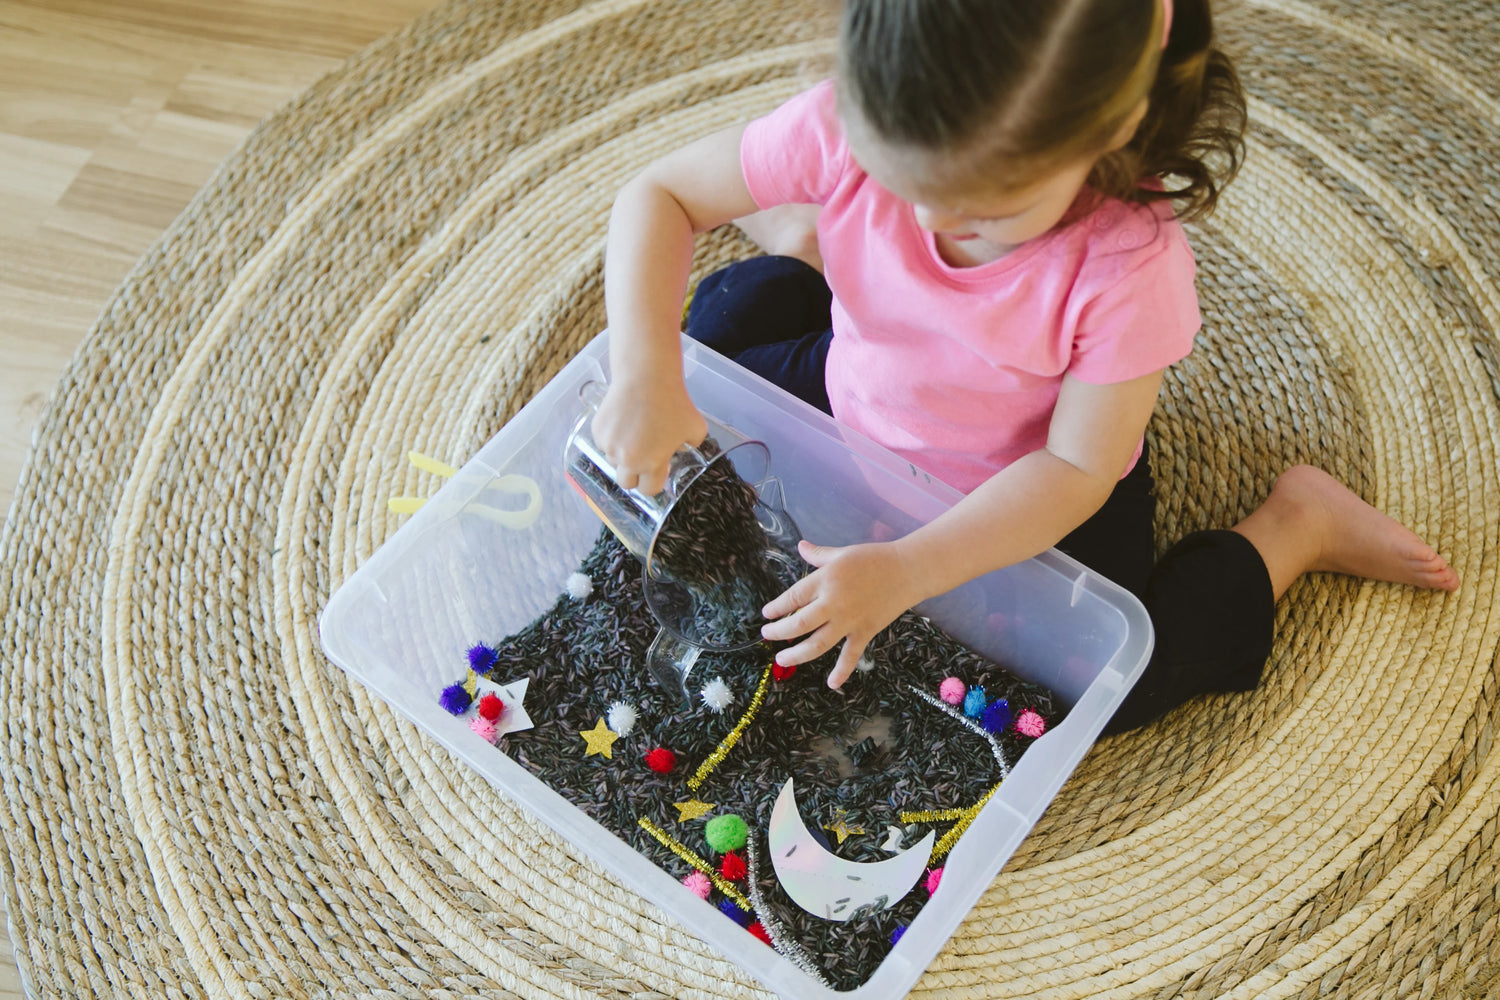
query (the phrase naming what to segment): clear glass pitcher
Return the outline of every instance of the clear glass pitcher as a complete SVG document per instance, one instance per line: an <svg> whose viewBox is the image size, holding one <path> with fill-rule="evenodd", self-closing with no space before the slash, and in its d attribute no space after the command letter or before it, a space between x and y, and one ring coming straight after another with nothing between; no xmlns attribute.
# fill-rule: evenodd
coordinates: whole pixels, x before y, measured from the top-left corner
<svg viewBox="0 0 1500 1000"><path fill-rule="evenodd" d="M728 609L710 598L701 587L687 585L668 557L669 541L678 553L693 550L695 539L672 536L673 529L682 527L683 499L724 477L706 474L723 462L754 492L753 513L757 527L765 534L764 567L786 587L800 575L800 562L791 554L800 535L785 508L780 482L770 475L770 454L765 445L708 416L708 439L700 446L683 445L671 458L665 486L656 495L618 486L612 464L593 440L591 422L605 391L603 384L591 380L578 391L584 411L565 442L564 475L607 527L643 565L643 597L661 627L648 651L647 667L662 688L690 703L687 680L701 652L737 652L760 643L759 605Z"/></svg>

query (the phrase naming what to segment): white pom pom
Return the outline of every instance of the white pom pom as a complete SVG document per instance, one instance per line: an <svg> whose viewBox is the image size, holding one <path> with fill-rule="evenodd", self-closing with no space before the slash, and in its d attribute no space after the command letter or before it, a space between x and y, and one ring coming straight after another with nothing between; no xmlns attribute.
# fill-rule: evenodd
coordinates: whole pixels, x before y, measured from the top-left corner
<svg viewBox="0 0 1500 1000"><path fill-rule="evenodd" d="M706 706L717 713L723 712L730 704L732 700L732 692L728 685L720 678L715 677L702 688L701 697Z"/></svg>
<svg viewBox="0 0 1500 1000"><path fill-rule="evenodd" d="M577 600L583 600L590 596L593 590L593 582L589 576L581 572L574 572L567 578L566 588L570 596Z"/></svg>
<svg viewBox="0 0 1500 1000"><path fill-rule="evenodd" d="M860 672L871 672L875 667L875 663L866 656L861 656L857 662L856 669Z"/></svg>
<svg viewBox="0 0 1500 1000"><path fill-rule="evenodd" d="M608 728L619 736L625 736L632 730L637 720L637 711L632 704L622 701L618 701L611 704L608 709L606 719Z"/></svg>

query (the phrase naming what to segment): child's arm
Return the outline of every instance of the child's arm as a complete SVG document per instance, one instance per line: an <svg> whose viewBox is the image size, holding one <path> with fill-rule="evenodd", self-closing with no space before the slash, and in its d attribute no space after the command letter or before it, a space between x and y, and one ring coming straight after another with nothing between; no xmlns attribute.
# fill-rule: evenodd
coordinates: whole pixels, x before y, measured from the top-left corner
<svg viewBox="0 0 1500 1000"><path fill-rule="evenodd" d="M693 250L694 235L758 210L744 179L739 154L743 125L711 135L657 160L619 191L611 213L605 263L605 296L610 332L611 384L592 424L595 440L614 465L620 486L655 494L664 486L670 456L684 443L699 444L707 430L703 419L692 403L684 386L679 338L682 307Z"/></svg>
<svg viewBox="0 0 1500 1000"><path fill-rule="evenodd" d="M872 637L909 607L995 569L1030 558L1057 543L1101 507L1124 472L1154 407L1162 375L1160 371L1123 383L1096 385L1065 376L1049 428L1047 445L1002 470L937 519L896 541L829 548L802 543L802 556L817 569L766 606L763 637L777 640L804 639L776 656L782 664L804 663L845 642L827 683L837 689L850 674Z"/></svg>

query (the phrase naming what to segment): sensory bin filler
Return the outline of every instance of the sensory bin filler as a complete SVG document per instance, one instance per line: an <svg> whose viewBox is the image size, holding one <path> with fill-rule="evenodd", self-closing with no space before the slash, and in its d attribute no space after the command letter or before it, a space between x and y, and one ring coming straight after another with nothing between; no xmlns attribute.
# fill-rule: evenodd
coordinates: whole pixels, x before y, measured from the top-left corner
<svg viewBox="0 0 1500 1000"><path fill-rule="evenodd" d="M1152 640L1144 609L1128 594L1055 551L975 580L902 616L871 643L859 668L837 693L824 683L835 654L797 668L780 668L759 636L759 607L808 569L794 553L798 537L834 546L899 537L949 508L960 494L791 396L692 341L682 341L688 390L711 424L708 441L675 457L667 488L655 498L619 489L587 432L592 407L607 379L607 334L600 334L333 595L319 623L329 657L491 781L679 921L663 934L695 933L784 997L899 997L907 992L1032 827L1145 666Z"/></svg>

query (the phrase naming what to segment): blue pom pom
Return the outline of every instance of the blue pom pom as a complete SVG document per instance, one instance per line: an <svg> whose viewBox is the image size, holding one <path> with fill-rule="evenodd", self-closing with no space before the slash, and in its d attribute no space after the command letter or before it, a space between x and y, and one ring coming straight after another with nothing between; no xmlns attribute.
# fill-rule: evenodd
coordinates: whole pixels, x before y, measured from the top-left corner
<svg viewBox="0 0 1500 1000"><path fill-rule="evenodd" d="M984 687L976 686L969 689L964 699L963 710L966 716L977 718L982 715L985 710L987 700Z"/></svg>
<svg viewBox="0 0 1500 1000"><path fill-rule="evenodd" d="M467 653L470 665L474 672L481 675L487 674L495 665L498 659L498 652L494 649L483 644L477 644L469 648Z"/></svg>
<svg viewBox="0 0 1500 1000"><path fill-rule="evenodd" d="M748 927L752 920L751 914L742 909L731 899L725 898L719 904L720 911L733 920L741 927Z"/></svg>
<svg viewBox="0 0 1500 1000"><path fill-rule="evenodd" d="M471 697L462 684L456 683L445 688L441 693L440 702L443 708L454 716L460 716L466 712L472 701Z"/></svg>
<svg viewBox="0 0 1500 1000"><path fill-rule="evenodd" d="M980 724L988 733L1001 733L1011 724L1012 714L1007 699L1002 698L997 700L985 708Z"/></svg>
<svg viewBox="0 0 1500 1000"><path fill-rule="evenodd" d="M890 942L893 946L897 944L907 929L905 925L897 925L890 934Z"/></svg>

